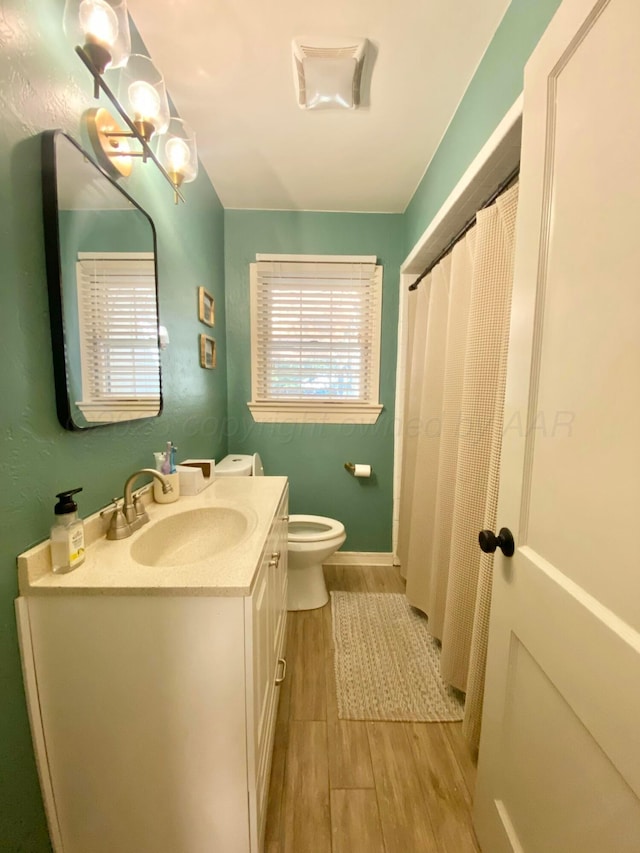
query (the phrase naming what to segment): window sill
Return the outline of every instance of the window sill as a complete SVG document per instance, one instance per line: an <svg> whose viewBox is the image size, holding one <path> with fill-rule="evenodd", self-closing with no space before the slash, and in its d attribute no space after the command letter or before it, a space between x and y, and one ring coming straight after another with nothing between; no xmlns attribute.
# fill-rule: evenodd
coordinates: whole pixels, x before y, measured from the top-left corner
<svg viewBox="0 0 640 853"><path fill-rule="evenodd" d="M375 424L384 406L378 404L313 402L278 402L251 402L247 404L256 423L297 423L320 424L359 424L366 425Z"/></svg>
<svg viewBox="0 0 640 853"><path fill-rule="evenodd" d="M76 403L88 423L112 423L154 417L160 414L161 408L159 397L149 401L121 401L117 403L80 401Z"/></svg>

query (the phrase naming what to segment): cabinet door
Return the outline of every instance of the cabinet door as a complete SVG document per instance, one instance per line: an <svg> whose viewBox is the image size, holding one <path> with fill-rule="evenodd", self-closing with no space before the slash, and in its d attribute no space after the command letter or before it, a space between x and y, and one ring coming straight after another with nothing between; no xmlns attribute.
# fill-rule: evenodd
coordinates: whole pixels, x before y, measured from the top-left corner
<svg viewBox="0 0 640 853"><path fill-rule="evenodd" d="M288 489L284 495L278 510L274 524L275 551L278 555L278 561L274 569L272 576L273 591L272 596L272 603L274 610L275 631L274 636L274 656L277 668L282 669L282 666L278 667L278 660L283 656L285 639L287 592L288 540Z"/></svg>
<svg viewBox="0 0 640 853"><path fill-rule="evenodd" d="M269 541L252 598L252 646L251 653L253 666L254 732L257 756L259 756L265 728L275 669L273 638L275 631L272 583L269 564L271 543Z"/></svg>
<svg viewBox="0 0 640 853"><path fill-rule="evenodd" d="M252 849L258 851L264 820L269 759L267 747L270 714L273 703L275 668L273 641L275 626L270 562L273 544L273 529L269 536L252 596L247 603L248 612L247 633L248 676L247 693L248 698L247 713L250 736L248 745L250 814Z"/></svg>
<svg viewBox="0 0 640 853"><path fill-rule="evenodd" d="M284 664L280 663L283 650L286 619L287 519L288 496L286 490L277 511L268 537L250 604L250 613L247 631L250 666L249 679L251 701L248 710L253 737L249 752L252 837L260 850L266 814L266 808L277 707L278 693L276 680L284 674Z"/></svg>
<svg viewBox="0 0 640 853"><path fill-rule="evenodd" d="M288 496L285 492L274 519L265 549L259 577L254 591L252 613L254 633L253 661L254 665L254 686L257 716L256 742L259 755L265 740L270 748L275 720L276 680L282 678L284 665L279 662L283 652L286 612Z"/></svg>
<svg viewBox="0 0 640 853"><path fill-rule="evenodd" d="M244 707L243 601L240 597L61 595L30 597L27 602L44 742L42 765L52 785L63 853L248 853L250 847L247 814L247 761Z"/></svg>

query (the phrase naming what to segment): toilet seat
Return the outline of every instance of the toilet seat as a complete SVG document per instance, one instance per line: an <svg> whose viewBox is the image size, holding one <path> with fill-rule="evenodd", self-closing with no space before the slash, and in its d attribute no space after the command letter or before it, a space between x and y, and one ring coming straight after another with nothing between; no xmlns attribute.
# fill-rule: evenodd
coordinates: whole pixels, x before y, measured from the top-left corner
<svg viewBox="0 0 640 853"><path fill-rule="evenodd" d="M288 527L288 543L309 543L329 540L344 534L344 525L337 520L326 517L311 515L290 515Z"/></svg>

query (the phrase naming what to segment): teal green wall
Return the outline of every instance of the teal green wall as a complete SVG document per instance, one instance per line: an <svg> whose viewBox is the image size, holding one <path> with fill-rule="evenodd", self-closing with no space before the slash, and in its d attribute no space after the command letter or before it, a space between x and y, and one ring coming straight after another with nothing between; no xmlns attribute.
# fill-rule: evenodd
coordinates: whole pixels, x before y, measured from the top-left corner
<svg viewBox="0 0 640 853"><path fill-rule="evenodd" d="M320 514L343 521L348 537L343 549L353 551L391 551L393 476L393 433L399 266L403 258L402 215L235 211L225 211L226 278L229 409L228 441L230 452L260 452L267 474L288 476L290 481L290 510L294 513ZM343 254L373 254L383 266L383 310L380 400L385 408L375 425L255 424L246 404L251 398L249 302L249 265L258 253ZM375 475L371 480L356 480L343 469L345 460L371 464Z"/></svg>
<svg viewBox="0 0 640 853"><path fill-rule="evenodd" d="M560 0L512 0L437 150L405 213L405 241L406 255L412 249L450 193L523 89L523 69L530 55L560 3Z"/></svg>
<svg viewBox="0 0 640 853"><path fill-rule="evenodd" d="M13 603L17 594L16 555L48 535L56 491L83 485L78 504L82 515L90 514L121 493L126 475L152 462L151 454L171 438L184 456L220 456L226 452L226 353L220 345L217 370L207 371L199 368L198 334L210 331L197 320L197 286L204 285L216 298L215 338L224 343L224 227L222 206L205 175L184 188L187 204L174 207L172 191L151 165L136 164L137 176L124 185L151 216L157 228L161 322L168 327L172 343L162 356L165 411L160 418L78 433L64 432L56 420L51 357L40 192L40 131L60 127L79 140L81 111L93 107L91 79L61 32L63 0L3 0L0 39L0 305L0 698L0 849L13 853L43 853L50 850L37 778L23 694Z"/></svg>

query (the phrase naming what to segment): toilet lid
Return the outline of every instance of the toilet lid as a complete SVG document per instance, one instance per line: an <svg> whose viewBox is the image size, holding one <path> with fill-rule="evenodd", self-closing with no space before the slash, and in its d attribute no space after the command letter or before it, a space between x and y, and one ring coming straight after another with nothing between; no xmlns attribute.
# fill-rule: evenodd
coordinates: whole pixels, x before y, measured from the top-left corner
<svg viewBox="0 0 640 853"><path fill-rule="evenodd" d="M257 452L253 454L252 461L252 476L264 476L264 467L260 456Z"/></svg>
<svg viewBox="0 0 640 853"><path fill-rule="evenodd" d="M215 477L232 476L249 476L252 474L253 456L246 454L230 454L215 465L214 473Z"/></svg>
<svg viewBox="0 0 640 853"><path fill-rule="evenodd" d="M337 520L325 517L309 515L290 515L288 527L288 538L289 542L297 542L301 543L328 540L345 533L343 524Z"/></svg>

